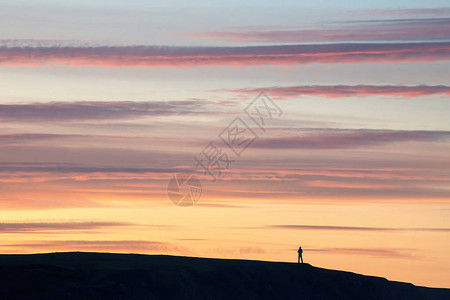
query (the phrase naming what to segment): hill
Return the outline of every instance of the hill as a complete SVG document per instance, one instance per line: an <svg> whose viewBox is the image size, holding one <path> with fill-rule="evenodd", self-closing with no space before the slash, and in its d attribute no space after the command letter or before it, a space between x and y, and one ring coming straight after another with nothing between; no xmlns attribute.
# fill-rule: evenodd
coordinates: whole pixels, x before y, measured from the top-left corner
<svg viewBox="0 0 450 300"><path fill-rule="evenodd" d="M415 286L409 283L394 282L378 277L366 276L348 272L324 269L305 264L241 260L217 259L156 255L69 252L61 253L19 255L0 255L0 299L181 299L367 299L450 299L450 289L438 289Z"/></svg>

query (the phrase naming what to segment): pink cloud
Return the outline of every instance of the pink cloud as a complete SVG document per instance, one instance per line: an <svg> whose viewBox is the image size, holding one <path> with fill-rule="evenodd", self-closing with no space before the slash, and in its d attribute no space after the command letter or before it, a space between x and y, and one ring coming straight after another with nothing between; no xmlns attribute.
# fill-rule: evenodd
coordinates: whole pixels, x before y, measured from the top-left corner
<svg viewBox="0 0 450 300"><path fill-rule="evenodd" d="M234 66L265 65L281 65L285 66L312 63L322 63L326 64L335 63L386 62L424 62L450 60L450 42L437 42L435 43L367 43L295 45L259 46L231 47L162 47L140 46L114 47L0 47L0 65L27 65L32 66L57 64L75 66L134 67L180 67L229 65Z"/></svg>

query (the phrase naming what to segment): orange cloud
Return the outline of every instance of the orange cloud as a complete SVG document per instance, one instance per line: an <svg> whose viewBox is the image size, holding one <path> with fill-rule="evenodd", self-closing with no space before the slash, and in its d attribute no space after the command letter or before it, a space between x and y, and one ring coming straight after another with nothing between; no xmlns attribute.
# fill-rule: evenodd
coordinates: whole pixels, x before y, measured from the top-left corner
<svg viewBox="0 0 450 300"><path fill-rule="evenodd" d="M6 223L0 223L0 233L18 233L41 232L55 232L62 231L83 230L100 229L110 227L124 226L128 226L133 225L132 223L118 222L44 222L31 222L15 223L10 222Z"/></svg>

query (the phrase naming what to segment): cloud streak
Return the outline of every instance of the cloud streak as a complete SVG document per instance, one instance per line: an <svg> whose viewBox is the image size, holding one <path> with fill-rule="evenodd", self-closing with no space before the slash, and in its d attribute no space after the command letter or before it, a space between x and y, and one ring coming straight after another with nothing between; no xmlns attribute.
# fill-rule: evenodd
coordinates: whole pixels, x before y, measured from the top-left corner
<svg viewBox="0 0 450 300"><path fill-rule="evenodd" d="M414 232L418 231L427 232L450 232L450 228L400 228L378 227L365 227L343 226L334 226L312 225L270 225L265 228L288 229L301 230L336 231L357 231L372 232L395 231L410 231Z"/></svg>
<svg viewBox="0 0 450 300"><path fill-rule="evenodd" d="M403 253L405 252L395 249L382 249L360 248L321 248L319 249L305 249L306 252L319 252L317 253L326 252L328 256L330 254L338 254L361 255L366 255L376 257L399 258L406 258L411 259L416 257L408 253Z"/></svg>
<svg viewBox="0 0 450 300"><path fill-rule="evenodd" d="M68 180L80 181L99 180L140 180L147 179L160 180L169 178L173 173L188 172L192 170L188 168L161 168L125 167L101 167L89 165L77 164L51 163L0 163L0 183L25 183Z"/></svg>
<svg viewBox="0 0 450 300"><path fill-rule="evenodd" d="M392 85L312 85L308 86L292 86L282 87L278 86L259 88L225 89L216 91L236 93L239 94L254 94L263 91L273 97L280 98L288 98L302 96L319 96L329 98L356 97L379 96L389 96L409 98L433 95L443 95L450 96L450 86L442 85L430 86L426 85L410 86Z"/></svg>
<svg viewBox="0 0 450 300"><path fill-rule="evenodd" d="M1 245L4 247L11 248L21 248L32 249L35 251L39 249L50 249L53 251L57 250L70 251L80 250L95 251L140 252L171 252L183 254L188 254L191 252L186 248L177 246L170 243L155 241L133 240L55 240L53 241L37 241L25 243L18 243Z"/></svg>
<svg viewBox="0 0 450 300"><path fill-rule="evenodd" d="M325 64L336 63L387 62L424 62L450 60L450 42L431 42L429 43L352 43L330 44L255 46L231 47L183 47L129 46L121 47L117 46L89 47L0 47L0 65L25 65L32 66L57 64L75 66L132 67L169 67L216 66L221 65L240 66L263 65L281 65L285 66L312 63L321 63Z"/></svg>
<svg viewBox="0 0 450 300"><path fill-rule="evenodd" d="M435 8L411 8L389 9L375 9L365 10L359 11L361 15L378 16L393 16L397 17L401 16L412 17L410 16L430 17L434 18L440 16L447 17L450 13L450 7L437 7ZM353 10L351 13L354 14Z"/></svg>
<svg viewBox="0 0 450 300"><path fill-rule="evenodd" d="M415 131L393 130L357 129L308 129L307 133L298 136L277 138L268 138L256 140L251 147L270 149L332 149L355 148L380 145L392 143L405 142L429 142L445 140L450 138L450 131Z"/></svg>
<svg viewBox="0 0 450 300"><path fill-rule="evenodd" d="M151 172L154 173L165 173L182 172L188 170L184 168L150 168L128 167L116 167L112 166L108 167L101 167L81 164L61 163L0 163L0 165L2 172L19 172L23 171L30 172L45 172L68 173L128 173L143 174Z"/></svg>
<svg viewBox="0 0 450 300"><path fill-rule="evenodd" d="M19 104L0 104L0 120L11 122L37 122L60 121L78 121L128 119L150 116L162 116L199 113L199 109L209 102L205 101L182 100L180 101L146 101L142 102L132 101L88 101L66 102L54 102Z"/></svg>
<svg viewBox="0 0 450 300"><path fill-rule="evenodd" d="M0 223L0 233L24 233L35 232L62 231L83 230L102 229L110 227L128 226L133 225L132 223L120 222L57 222L49 223L37 222L15 223L7 222L9 223Z"/></svg>
<svg viewBox="0 0 450 300"><path fill-rule="evenodd" d="M228 31L199 32L186 35L191 37L241 42L254 42L275 43L290 42L288 43L323 42L375 41L390 40L447 40L450 36L450 18L426 18L424 19L402 19L361 21L340 23L338 27L331 27L311 29L289 28L280 29L258 28L252 30Z"/></svg>

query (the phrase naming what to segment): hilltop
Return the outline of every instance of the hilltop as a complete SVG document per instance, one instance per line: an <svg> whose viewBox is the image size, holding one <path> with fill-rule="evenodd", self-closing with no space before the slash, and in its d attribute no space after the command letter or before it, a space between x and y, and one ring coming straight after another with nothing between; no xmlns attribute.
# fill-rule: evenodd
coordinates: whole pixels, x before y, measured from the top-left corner
<svg viewBox="0 0 450 300"><path fill-rule="evenodd" d="M324 269L305 264L243 260L199 258L162 255L121 254L74 252L59 253L14 255L10 254L0 255L0 299L181 299L347 299L450 299L450 289L443 289L420 287L407 283L389 281L384 278L362 275L348 272Z"/></svg>

